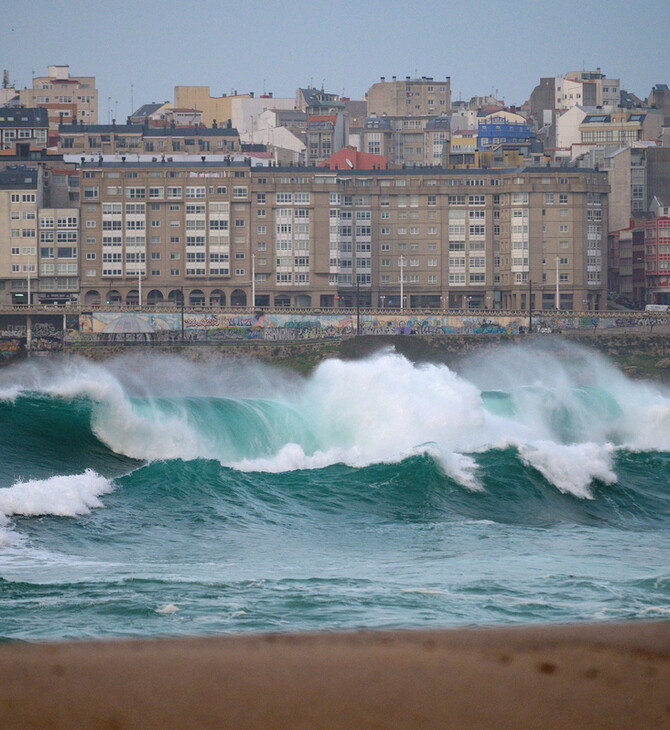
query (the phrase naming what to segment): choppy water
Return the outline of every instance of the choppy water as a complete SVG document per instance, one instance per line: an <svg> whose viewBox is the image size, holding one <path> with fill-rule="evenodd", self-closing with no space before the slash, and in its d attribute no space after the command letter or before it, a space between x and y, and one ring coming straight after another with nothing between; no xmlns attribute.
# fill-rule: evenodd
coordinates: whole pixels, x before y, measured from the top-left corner
<svg viewBox="0 0 670 730"><path fill-rule="evenodd" d="M536 347L504 347L471 361L459 375L442 366L417 366L390 352L362 361L324 363L307 380L267 367L219 362L197 365L172 357L123 358L101 365L80 360L34 361L0 371L0 639L43 639L372 627L377 628L666 618L670 611L670 393L659 386L631 381L595 353L554 342L554 351Z"/></svg>

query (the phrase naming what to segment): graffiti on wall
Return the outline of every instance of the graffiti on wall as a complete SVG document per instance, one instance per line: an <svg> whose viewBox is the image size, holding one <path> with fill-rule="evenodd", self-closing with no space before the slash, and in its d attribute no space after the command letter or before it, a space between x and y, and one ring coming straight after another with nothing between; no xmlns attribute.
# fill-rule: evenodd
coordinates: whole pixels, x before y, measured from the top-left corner
<svg viewBox="0 0 670 730"><path fill-rule="evenodd" d="M482 334L513 335L525 333L529 319L522 315L497 315L488 313L465 315L433 314L414 316L402 312L377 314L361 313L359 317L349 313L260 313L250 314L228 313L187 313L182 317L181 313L121 312L89 312L68 320L65 337L68 342L104 341L109 342L174 342L183 340L212 343L235 340L255 340L282 341L335 338L358 333L365 335L451 335ZM624 314L618 312L589 315L572 315L564 313L534 313L532 323L534 332L560 332L574 330L590 331L637 327L651 328L670 324L668 315ZM61 337L55 325L33 325L33 336ZM13 325L3 334L25 336L25 326Z"/></svg>

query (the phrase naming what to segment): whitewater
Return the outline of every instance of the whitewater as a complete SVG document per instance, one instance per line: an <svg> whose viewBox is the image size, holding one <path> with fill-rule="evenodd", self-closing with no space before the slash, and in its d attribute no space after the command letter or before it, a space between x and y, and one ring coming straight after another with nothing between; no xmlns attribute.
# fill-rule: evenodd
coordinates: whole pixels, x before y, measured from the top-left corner
<svg viewBox="0 0 670 730"><path fill-rule="evenodd" d="M468 359L455 371L438 364L414 364L389 349L362 361L327 360L306 377L268 366L215 359L199 364L168 355L128 355L98 364L78 358L37 359L0 370L0 638L26 640L235 632L414 627L663 618L670 614L670 392L661 385L628 379L601 355L556 338L493 349Z"/></svg>

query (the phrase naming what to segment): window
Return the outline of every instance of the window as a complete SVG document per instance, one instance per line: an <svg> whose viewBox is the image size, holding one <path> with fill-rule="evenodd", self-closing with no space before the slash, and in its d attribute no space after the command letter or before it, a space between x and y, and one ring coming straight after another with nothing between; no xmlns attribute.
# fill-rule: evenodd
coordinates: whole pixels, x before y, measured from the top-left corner
<svg viewBox="0 0 670 730"><path fill-rule="evenodd" d="M187 186L185 190L185 198L193 198L200 199L205 198L206 194L206 188L203 186Z"/></svg>

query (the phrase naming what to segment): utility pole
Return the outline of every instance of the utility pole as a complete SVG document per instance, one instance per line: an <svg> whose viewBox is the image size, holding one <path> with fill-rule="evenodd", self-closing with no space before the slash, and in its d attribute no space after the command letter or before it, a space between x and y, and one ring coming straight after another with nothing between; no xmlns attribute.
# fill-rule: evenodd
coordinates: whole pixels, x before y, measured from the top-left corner
<svg viewBox="0 0 670 730"><path fill-rule="evenodd" d="M357 335L361 335L360 322L360 281L358 277L358 273L356 273L356 325Z"/></svg>
<svg viewBox="0 0 670 730"><path fill-rule="evenodd" d="M181 296L181 339L183 344L185 338L184 321L184 291L183 286L180 288Z"/></svg>
<svg viewBox="0 0 670 730"><path fill-rule="evenodd" d="M251 284L251 304L252 308L255 308L256 293L255 278L255 254L252 254L252 261Z"/></svg>

